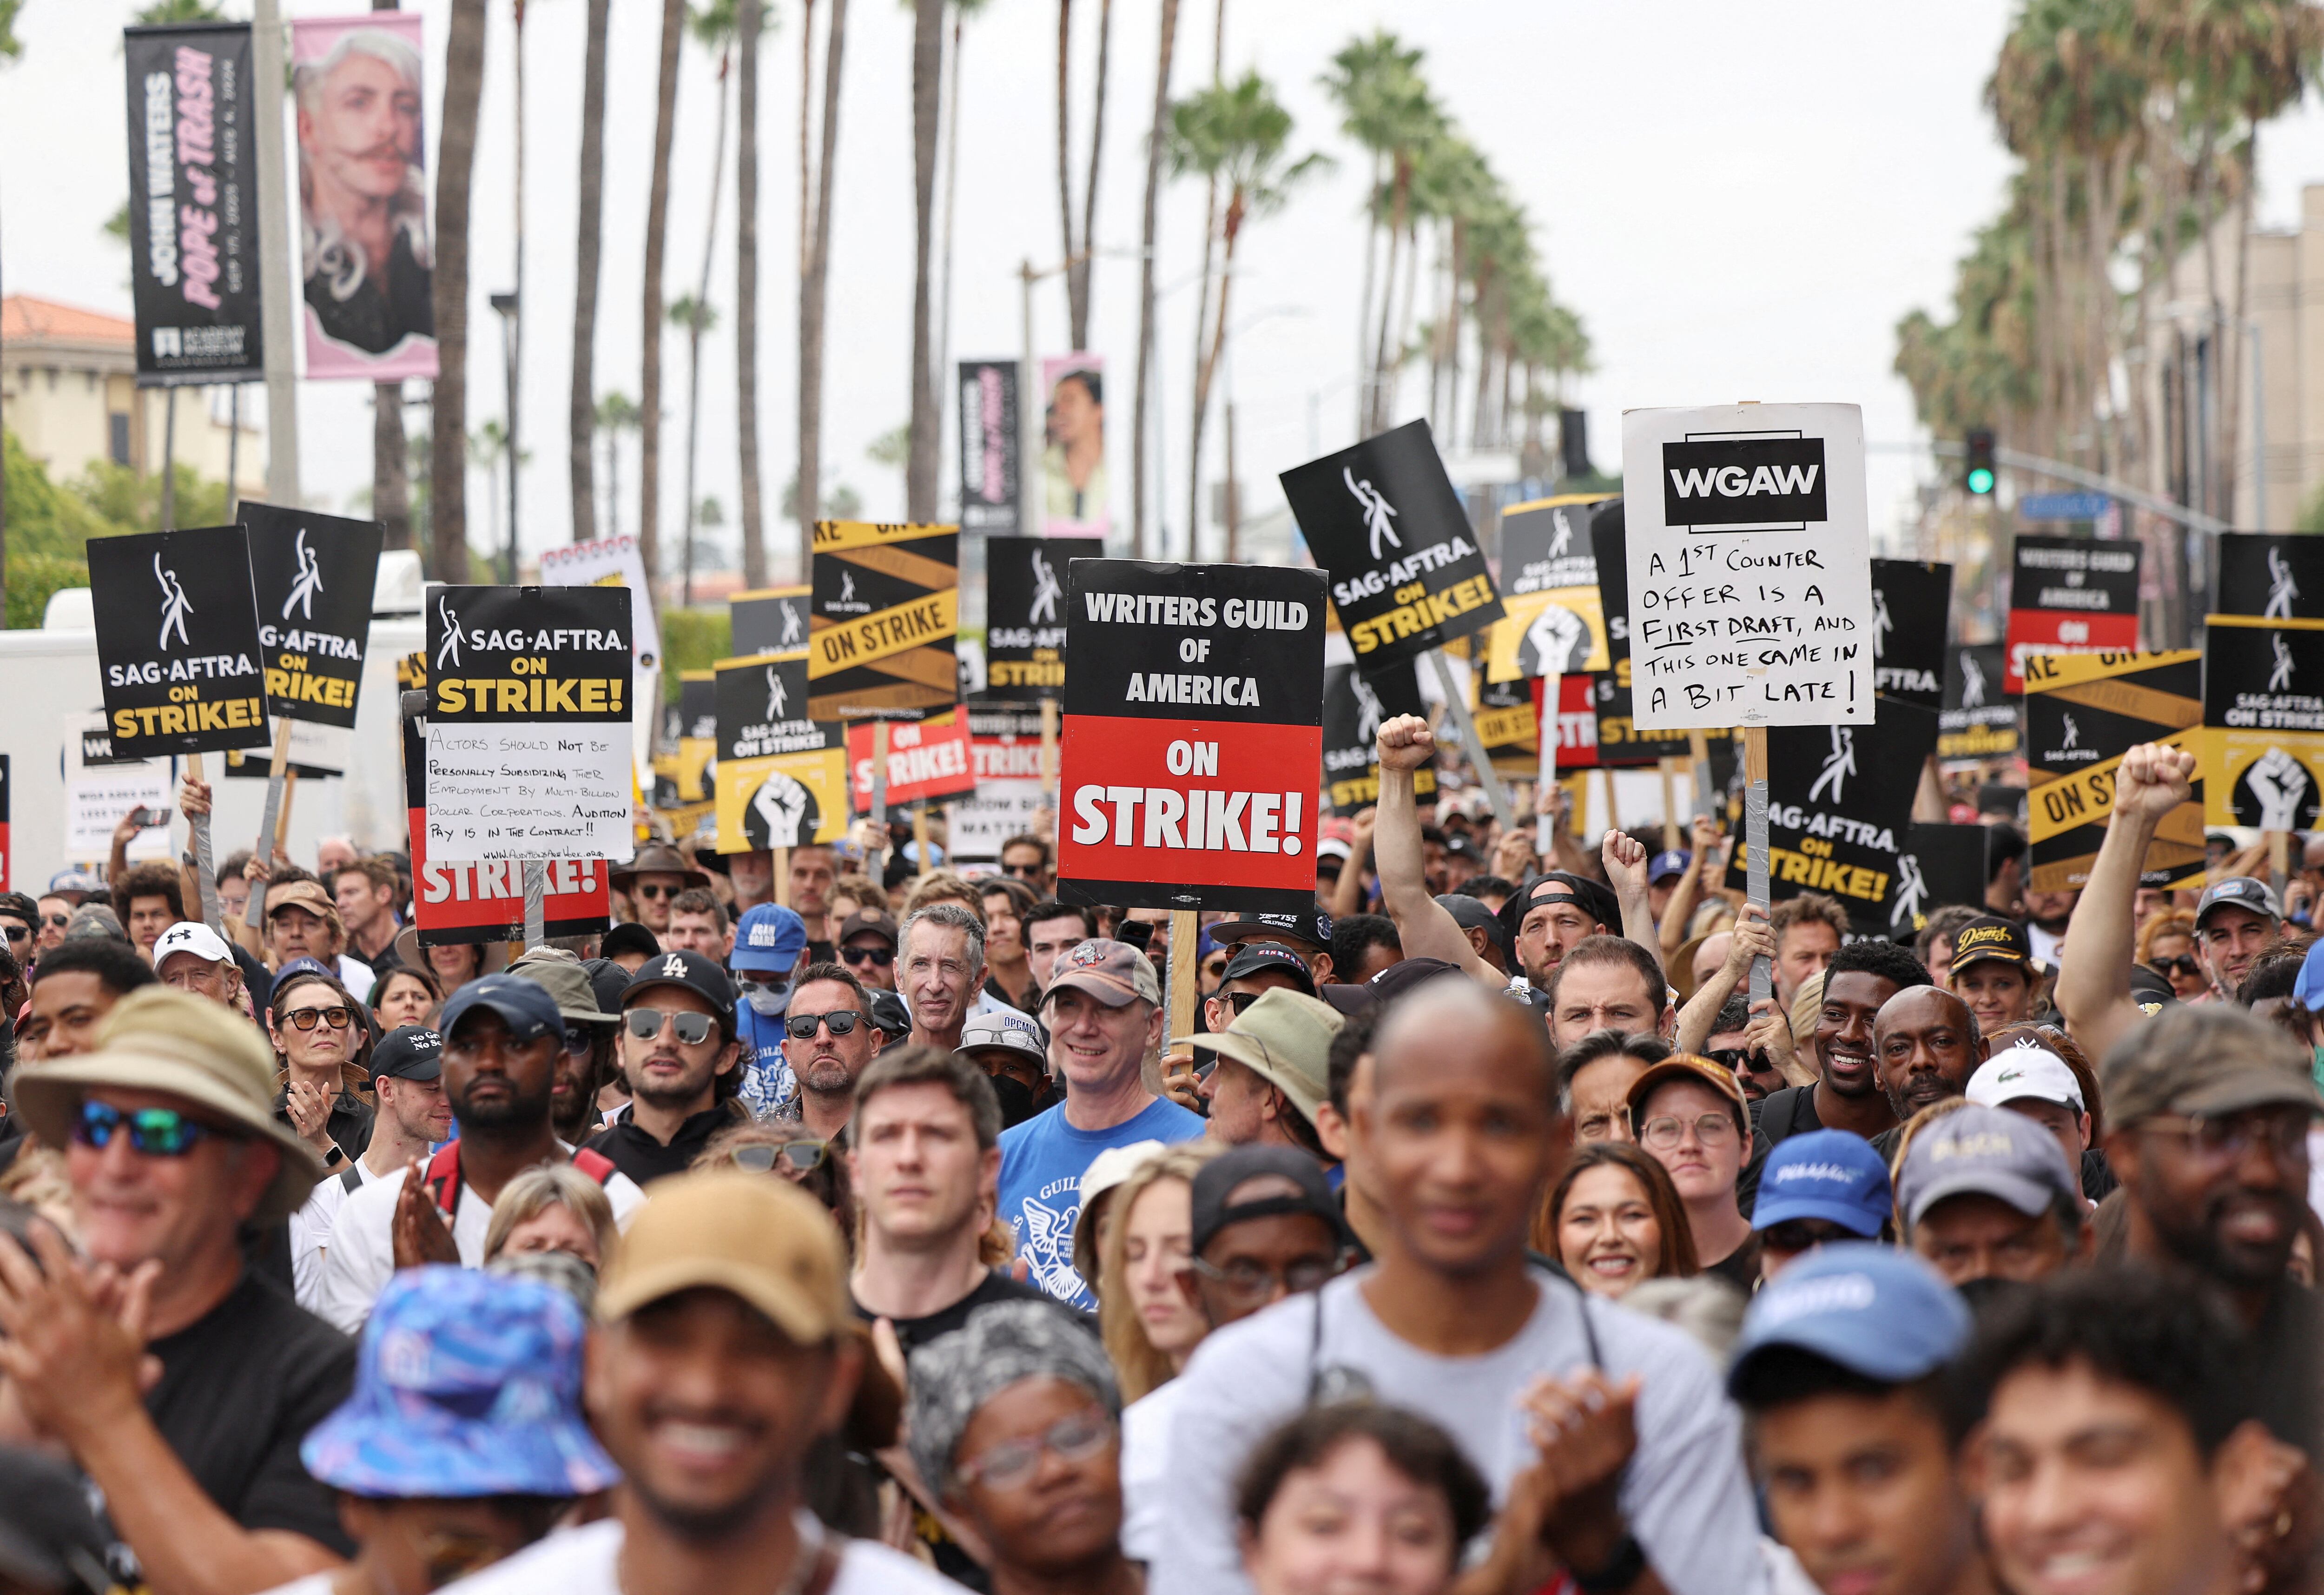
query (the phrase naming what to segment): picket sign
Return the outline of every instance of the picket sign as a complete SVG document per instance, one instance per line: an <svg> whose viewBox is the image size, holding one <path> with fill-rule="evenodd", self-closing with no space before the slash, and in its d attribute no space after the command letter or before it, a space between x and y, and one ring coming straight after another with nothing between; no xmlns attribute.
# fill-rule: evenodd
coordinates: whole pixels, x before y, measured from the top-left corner
<svg viewBox="0 0 2324 1595"><path fill-rule="evenodd" d="M1551 863L1554 842L1555 817L1545 801L1556 781L1562 670L1549 670L1542 676L1544 713L1537 723L1536 738L1539 749L1539 769L1536 799L1536 848L1545 868Z"/></svg>

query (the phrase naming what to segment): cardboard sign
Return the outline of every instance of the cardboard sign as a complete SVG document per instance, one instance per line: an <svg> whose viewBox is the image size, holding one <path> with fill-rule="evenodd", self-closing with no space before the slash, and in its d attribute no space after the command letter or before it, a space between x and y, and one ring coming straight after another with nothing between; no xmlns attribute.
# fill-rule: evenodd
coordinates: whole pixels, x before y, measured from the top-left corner
<svg viewBox="0 0 2324 1595"><path fill-rule="evenodd" d="M1937 752L1941 761L1965 761L2013 757L2019 751L2018 705L2006 695L2006 650L2002 644L1957 645L1946 650L1946 673Z"/></svg>
<svg viewBox="0 0 2324 1595"><path fill-rule="evenodd" d="M672 778L680 801L699 802L710 795L704 789L705 769L715 760L717 744L717 720L714 670L688 670L681 672L678 703L675 706L677 754Z"/></svg>
<svg viewBox="0 0 2324 1595"><path fill-rule="evenodd" d="M719 660L715 668L716 761L714 779L717 849L722 853L834 842L844 834L849 809L845 751L841 724L809 719L808 655L803 650Z"/></svg>
<svg viewBox="0 0 2324 1595"><path fill-rule="evenodd" d="M953 526L819 521L814 524L809 660L810 718L823 722L881 718L909 720L954 703L958 688L954 641L958 620L957 528Z"/></svg>
<svg viewBox="0 0 2324 1595"><path fill-rule="evenodd" d="M807 647L812 587L804 585L736 593L729 601L733 657L748 657L761 653L797 650Z"/></svg>
<svg viewBox="0 0 2324 1595"><path fill-rule="evenodd" d="M1370 677L1351 664L1333 664L1325 668L1323 709L1323 784L1333 815L1347 817L1378 802L1379 780L1376 739L1381 723L1400 715L1425 715L1425 707L1413 665L1407 661ZM1416 790L1424 799L1435 792L1435 770L1425 766L1416 773Z"/></svg>
<svg viewBox="0 0 2324 1595"><path fill-rule="evenodd" d="M2217 614L2207 617L2203 653L2204 742L2201 768L2205 779L2207 823L2286 832L2315 830L2324 811L2324 621L2277 622L2248 616Z"/></svg>
<svg viewBox="0 0 2324 1595"><path fill-rule="evenodd" d="M1022 529L1019 458L1022 446L1018 366L1016 361L960 361L956 369L959 419L961 524L968 530L995 536L1015 535Z"/></svg>
<svg viewBox="0 0 2324 1595"><path fill-rule="evenodd" d="M426 757L429 768L427 849L447 862L517 859L625 859L632 853L632 610L630 595L613 586L431 586L427 590L427 648L430 677Z"/></svg>
<svg viewBox="0 0 2324 1595"><path fill-rule="evenodd" d="M2006 636L2006 691L2024 692L2024 659L2029 655L2133 651L2137 648L2141 547L2135 542L2020 536L2015 540Z"/></svg>
<svg viewBox="0 0 2324 1595"><path fill-rule="evenodd" d="M1896 860L1896 879L1880 934L1902 942L1918 934L1936 908L1957 904L1983 909L1987 876L1988 828L1978 825L1942 825L1914 823L1906 827L1904 848Z"/></svg>
<svg viewBox="0 0 2324 1595"><path fill-rule="evenodd" d="M378 524L244 501L237 512L246 530L269 711L272 715L352 729L355 719L383 529Z"/></svg>
<svg viewBox="0 0 2324 1595"><path fill-rule="evenodd" d="M100 713L66 715L63 727L63 770L65 795L64 858L79 861L105 861L109 855L114 830L132 810L142 807L155 815L168 814L174 801L175 765L170 759L143 760L126 759L108 753L96 760L86 756L92 748L110 748L107 717ZM171 832L167 824L139 828L132 839L126 854L133 862L171 856Z"/></svg>
<svg viewBox="0 0 2324 1595"><path fill-rule="evenodd" d="M1618 497L1600 505L1591 516L1591 530L1609 645L1609 667L1591 678L1599 764L1614 768L1654 765L1664 757L1688 757L1692 744L1686 731L1644 731L1634 719L1627 556L1626 509ZM1704 733L1714 746L1732 740L1729 729L1717 728Z"/></svg>
<svg viewBox="0 0 2324 1595"><path fill-rule="evenodd" d="M1371 671L1488 627L1505 612L1464 511L1439 457L1426 420L1418 419L1281 474L1279 479L1303 537L1319 566L1331 572L1331 597L1359 665Z"/></svg>
<svg viewBox="0 0 2324 1595"><path fill-rule="evenodd" d="M1103 557L1102 539L995 537L987 542L987 628L983 644L985 662L984 693L1005 701L1061 697L1065 682L1066 627L1063 609L1066 567L1073 559Z"/></svg>
<svg viewBox="0 0 2324 1595"><path fill-rule="evenodd" d="M2215 605L2218 613L2274 620L2324 620L2324 538L2302 534L2222 533L2217 538L2218 561Z"/></svg>
<svg viewBox="0 0 2324 1595"><path fill-rule="evenodd" d="M1075 661L1064 701L1058 892L1071 902L1292 913L1313 906L1317 777L1321 762L1325 580L1321 571L1267 567L1080 559L1068 567L1069 650Z"/></svg>
<svg viewBox="0 0 2324 1595"><path fill-rule="evenodd" d="M1863 935L1888 935L1894 898L1903 880L1899 861L1923 766L1933 749L1937 733L1935 712L1901 702L1883 702L1876 723L1867 725L1771 727L1768 736L1768 820L1770 897L1776 901L1811 890L1831 895L1849 908L1852 927ZM1729 863L1727 885L1748 890L1744 850L1738 847Z"/></svg>
<svg viewBox="0 0 2324 1595"><path fill-rule="evenodd" d="M522 862L431 859L428 853L427 744L415 720L402 720L403 754L417 941L423 946L520 940L524 929L524 870ZM555 859L544 863L544 934L554 936L595 934L609 929L612 922L607 868L599 859Z"/></svg>
<svg viewBox="0 0 2324 1595"><path fill-rule="evenodd" d="M2129 747L2155 741L2200 754L2202 710L2200 651L2189 651L2033 655L2024 659L2024 739L2029 777L2029 884L2039 891L2075 890L2084 886L2112 811L2115 770ZM2140 884L2161 889L2200 878L2204 871L2203 779L2208 772L2200 764L2194 797L2165 816L2147 853Z"/></svg>
<svg viewBox="0 0 2324 1595"><path fill-rule="evenodd" d="M1005 841L1032 830L1044 800L1041 781L1041 718L1029 705L973 705L967 710L976 785L973 793L947 805L949 853L954 864L997 863Z"/></svg>
<svg viewBox="0 0 2324 1595"><path fill-rule="evenodd" d="M1881 695L1933 710L1942 707L1946 660L1945 640L1950 604L1952 568L1949 564L1875 558L1871 563L1876 690Z"/></svg>
<svg viewBox="0 0 2324 1595"><path fill-rule="evenodd" d="M652 607L652 595L636 538L625 535L578 544L553 545L541 552L540 566L542 584L552 586L588 585L625 588L630 596L632 650L640 671L658 670L660 665L661 645Z"/></svg>
<svg viewBox="0 0 2324 1595"><path fill-rule="evenodd" d="M1624 418L1628 576L1633 720L1641 730L1873 723L1876 678L1861 410L1850 404L1747 405L1630 410Z"/></svg>
<svg viewBox="0 0 2324 1595"><path fill-rule="evenodd" d="M1488 680L1505 681L1558 672L1570 673L1607 668L1606 629L1590 528L1591 509L1609 495L1571 494L1520 504L1502 512L1500 531L1504 618L1489 628L1486 650Z"/></svg>
<svg viewBox="0 0 2324 1595"><path fill-rule="evenodd" d="M137 757L221 751L265 740L269 729L246 535L239 525L90 539L87 550L104 696L116 756Z"/></svg>
<svg viewBox="0 0 2324 1595"><path fill-rule="evenodd" d="M919 722L890 726L884 798L890 805L903 805L973 791L976 783L970 728L960 710ZM867 724L847 727L846 743L851 779L851 800L854 812L869 814L872 801L876 730Z"/></svg>

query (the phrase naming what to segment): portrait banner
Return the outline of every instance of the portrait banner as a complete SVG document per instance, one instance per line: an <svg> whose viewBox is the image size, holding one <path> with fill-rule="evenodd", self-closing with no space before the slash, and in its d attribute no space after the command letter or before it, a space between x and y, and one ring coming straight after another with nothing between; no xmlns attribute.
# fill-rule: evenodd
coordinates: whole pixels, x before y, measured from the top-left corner
<svg viewBox="0 0 2324 1595"><path fill-rule="evenodd" d="M1089 353L1077 353L1042 360L1045 417L1042 468L1043 504L1039 530L1046 536L1104 537L1111 529L1104 429L1103 356Z"/></svg>
<svg viewBox="0 0 2324 1595"><path fill-rule="evenodd" d="M1022 529L1019 458L1022 446L1018 364L1012 360L959 362L957 378L961 525L964 530L996 536L1014 536Z"/></svg>

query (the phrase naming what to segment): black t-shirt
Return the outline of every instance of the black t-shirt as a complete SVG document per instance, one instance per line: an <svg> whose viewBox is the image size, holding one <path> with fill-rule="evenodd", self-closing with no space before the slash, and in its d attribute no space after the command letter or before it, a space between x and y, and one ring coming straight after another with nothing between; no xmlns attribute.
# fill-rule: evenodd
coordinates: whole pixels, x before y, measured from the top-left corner
<svg viewBox="0 0 2324 1595"><path fill-rule="evenodd" d="M145 1403L157 1429L207 1495L245 1531L281 1530L304 1535L344 1556L356 1549L342 1530L332 1492L308 1475L298 1451L307 1434L346 1398L354 1381L355 1342L297 1305L289 1290L257 1274L246 1273L221 1303L197 1323L148 1345L164 1370ZM124 1545L115 1545L115 1574L134 1572Z"/></svg>
<svg viewBox="0 0 2324 1595"><path fill-rule="evenodd" d="M731 1101L687 1117L667 1146L634 1121L634 1104L623 1108L614 1121L586 1141L585 1147L604 1156L641 1187L653 1180L686 1171L716 1132L738 1121Z"/></svg>
<svg viewBox="0 0 2324 1595"><path fill-rule="evenodd" d="M2253 1330L2249 1340L2255 1390L2260 1402L2258 1415L2274 1438L2303 1450L2313 1463L2324 1458L2324 1297L2287 1279L2282 1284Z"/></svg>
<svg viewBox="0 0 2324 1595"><path fill-rule="evenodd" d="M1703 1268L1702 1272L1706 1275L1723 1278L1748 1296L1755 1291L1760 1276L1762 1240L1759 1232L1754 1231L1728 1257Z"/></svg>
<svg viewBox="0 0 2324 1595"><path fill-rule="evenodd" d="M1824 1129L1815 1107L1813 1084L1782 1088L1752 1105L1753 1146L1751 1155L1738 1176L1736 1194L1739 1211L1748 1219L1754 1213L1757 1190L1770 1148L1780 1140Z"/></svg>
<svg viewBox="0 0 2324 1595"><path fill-rule="evenodd" d="M891 1320L899 1342L907 1355L940 1336L964 1327L969 1315L979 1307L1000 1302L1027 1300L1051 1302L1078 1323L1089 1325L1087 1316L1055 1300L1038 1287L1015 1280L1005 1269L991 1268L980 1284L949 1307L920 1318ZM879 1317L851 1296L851 1305L859 1318L868 1323Z"/></svg>
<svg viewBox="0 0 2324 1595"><path fill-rule="evenodd" d="M375 1111L343 1086L333 1102L327 1124L327 1134L350 1161L357 1158L366 1150L374 1131ZM292 1123L287 1108L287 1091L276 1097L273 1114L278 1121L286 1125Z"/></svg>

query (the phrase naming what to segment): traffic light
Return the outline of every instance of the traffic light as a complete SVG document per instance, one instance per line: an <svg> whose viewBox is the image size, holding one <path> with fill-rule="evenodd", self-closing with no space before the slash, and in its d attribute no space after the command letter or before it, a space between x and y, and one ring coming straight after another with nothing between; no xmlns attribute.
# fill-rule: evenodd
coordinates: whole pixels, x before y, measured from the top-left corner
<svg viewBox="0 0 2324 1595"><path fill-rule="evenodd" d="M1966 465L1964 484L1969 493L1975 496L1988 496L1993 493L1996 483L1996 434L1989 429L1980 428L1969 430L1965 439Z"/></svg>

